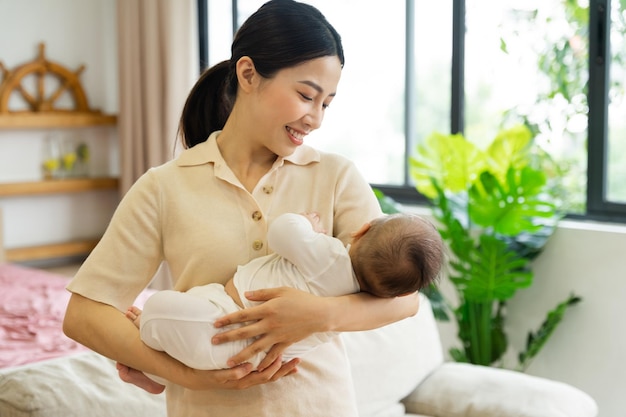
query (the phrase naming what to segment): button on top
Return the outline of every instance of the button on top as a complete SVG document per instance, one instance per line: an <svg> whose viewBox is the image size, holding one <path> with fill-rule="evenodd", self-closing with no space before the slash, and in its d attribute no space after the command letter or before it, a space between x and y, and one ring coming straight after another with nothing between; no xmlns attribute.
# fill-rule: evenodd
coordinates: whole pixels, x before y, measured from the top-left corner
<svg viewBox="0 0 626 417"><path fill-rule="evenodd" d="M253 249L257 251L262 249L264 245L262 241L260 240L255 240L252 245Z"/></svg>
<svg viewBox="0 0 626 417"><path fill-rule="evenodd" d="M273 191L273 186L263 186L263 188L262 189L265 194L271 194Z"/></svg>
<svg viewBox="0 0 626 417"><path fill-rule="evenodd" d="M252 218L254 221L258 221L262 219L262 213L259 211L254 211L252 214Z"/></svg>

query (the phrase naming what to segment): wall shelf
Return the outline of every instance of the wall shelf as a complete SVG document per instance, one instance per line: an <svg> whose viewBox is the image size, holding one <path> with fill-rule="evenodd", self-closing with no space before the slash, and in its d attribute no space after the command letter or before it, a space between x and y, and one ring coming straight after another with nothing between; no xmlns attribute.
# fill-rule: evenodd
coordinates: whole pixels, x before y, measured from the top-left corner
<svg viewBox="0 0 626 417"><path fill-rule="evenodd" d="M93 127L116 127L118 116L103 114L100 110L90 108L78 75L85 69L82 65L74 72L65 67L45 58L45 45L40 42L38 55L35 59L12 68L6 68L0 61L0 129L63 129ZM0 198L6 197L63 194L84 192L94 190L118 190L119 179L107 177L99 178L82 177L23 182L0 183ZM6 249L6 259L13 262L64 257L87 254L96 246L98 240L82 239L65 242ZM60 104L62 97L71 99L74 105L71 110ZM21 100L23 106L11 108L16 98ZM22 81L34 78L34 83Z"/></svg>
<svg viewBox="0 0 626 417"><path fill-rule="evenodd" d="M0 128L5 129L25 129L48 128L64 128L79 127L102 126L115 126L117 122L117 116L98 113L84 112L39 112L15 112L13 113L0 114Z"/></svg>
<svg viewBox="0 0 626 417"><path fill-rule="evenodd" d="M119 179L110 177L105 177L101 178L78 178L56 179L28 182L4 183L0 183L0 197L52 194L69 193L73 193L94 190L110 190L117 189L119 184Z"/></svg>
<svg viewBox="0 0 626 417"><path fill-rule="evenodd" d="M5 254L6 260L12 262L19 262L37 260L56 258L69 257L89 254L98 243L98 239L87 239L61 243L57 243L19 248L6 249Z"/></svg>

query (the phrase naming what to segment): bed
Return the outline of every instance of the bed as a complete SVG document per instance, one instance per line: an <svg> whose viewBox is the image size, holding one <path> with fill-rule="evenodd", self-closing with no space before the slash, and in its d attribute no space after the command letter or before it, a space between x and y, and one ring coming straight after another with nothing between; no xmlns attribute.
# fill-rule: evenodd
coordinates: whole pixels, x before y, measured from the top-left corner
<svg viewBox="0 0 626 417"><path fill-rule="evenodd" d="M118 378L114 362L78 344L65 336L61 330L62 318L70 294L64 289L69 278L41 270L9 263L3 261L0 218L0 417L7 417L126 417L166 417L164 394L152 395L132 385L125 383ZM146 292L138 300L139 305L146 298Z"/></svg>

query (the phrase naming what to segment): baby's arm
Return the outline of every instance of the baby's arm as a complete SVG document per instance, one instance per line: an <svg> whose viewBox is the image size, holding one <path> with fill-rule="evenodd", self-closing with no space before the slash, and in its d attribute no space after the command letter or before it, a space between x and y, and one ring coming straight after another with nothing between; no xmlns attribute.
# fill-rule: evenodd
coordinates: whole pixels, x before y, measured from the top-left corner
<svg viewBox="0 0 626 417"><path fill-rule="evenodd" d="M312 226L314 231L318 233L326 234L326 231L322 226L319 214L316 212L303 212L305 213L301 213L301 215L308 219Z"/></svg>
<svg viewBox="0 0 626 417"><path fill-rule="evenodd" d="M267 237L269 247L276 253L284 258L297 267L300 272L307 278L314 278L331 265L337 257L345 255L345 248L342 242L337 239L325 234L317 213L305 213L301 214L287 213L277 217L269 226Z"/></svg>

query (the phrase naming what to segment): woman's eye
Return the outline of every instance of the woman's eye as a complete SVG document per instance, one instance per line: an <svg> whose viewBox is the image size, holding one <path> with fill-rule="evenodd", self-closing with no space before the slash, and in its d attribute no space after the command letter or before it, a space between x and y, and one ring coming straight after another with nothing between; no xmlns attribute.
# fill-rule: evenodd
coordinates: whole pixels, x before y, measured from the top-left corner
<svg viewBox="0 0 626 417"><path fill-rule="evenodd" d="M306 95L307 94L301 93L299 91L298 95L299 94L303 100L308 101L314 101L314 98ZM324 109L324 110L328 108L330 104L322 103L322 109Z"/></svg>

